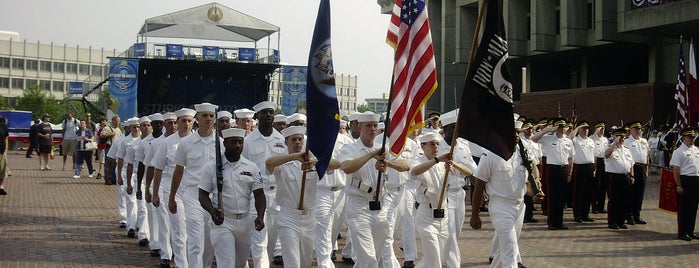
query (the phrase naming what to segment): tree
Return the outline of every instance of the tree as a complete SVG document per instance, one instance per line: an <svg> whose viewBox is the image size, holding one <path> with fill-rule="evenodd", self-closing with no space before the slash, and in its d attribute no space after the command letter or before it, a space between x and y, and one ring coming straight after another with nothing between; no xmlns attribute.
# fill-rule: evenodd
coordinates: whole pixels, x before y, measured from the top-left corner
<svg viewBox="0 0 699 268"><path fill-rule="evenodd" d="M65 106L66 102L57 100L54 96L45 91L40 89L39 85L34 85L24 90L23 95L17 98L15 108L18 110L32 111L32 118L41 118L43 114L48 114L51 116L52 122L56 123L63 119L66 108Z"/></svg>
<svg viewBox="0 0 699 268"><path fill-rule="evenodd" d="M0 110L10 110L14 109L7 101L5 97L4 96L0 96Z"/></svg>
<svg viewBox="0 0 699 268"><path fill-rule="evenodd" d="M368 111L370 111L370 107L366 104L361 104L356 107L356 110L361 113Z"/></svg>

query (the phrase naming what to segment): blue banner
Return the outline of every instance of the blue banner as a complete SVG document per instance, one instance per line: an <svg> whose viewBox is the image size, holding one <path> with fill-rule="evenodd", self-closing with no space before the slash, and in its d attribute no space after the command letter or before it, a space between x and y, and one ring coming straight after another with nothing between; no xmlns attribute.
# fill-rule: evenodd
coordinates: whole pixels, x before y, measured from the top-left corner
<svg viewBox="0 0 699 268"><path fill-rule="evenodd" d="M108 109L120 116L122 120L137 116L137 97L139 60L129 59L111 58L110 60L109 77L109 90L110 96Z"/></svg>
<svg viewBox="0 0 699 268"><path fill-rule="evenodd" d="M69 82L68 85L68 94L83 94L83 82Z"/></svg>
<svg viewBox="0 0 699 268"><path fill-rule="evenodd" d="M175 58L182 59L183 57L183 47L182 45L174 44L166 44L166 57L171 58Z"/></svg>
<svg viewBox="0 0 699 268"><path fill-rule="evenodd" d="M281 71L282 76L281 83L282 98L281 103L282 113L289 116L295 112L299 102L306 99L306 91L307 87L306 83L307 75L307 67L303 66L282 66Z"/></svg>
<svg viewBox="0 0 699 268"><path fill-rule="evenodd" d="M146 55L146 43L135 43L133 47L133 56L136 57L145 57Z"/></svg>
<svg viewBox="0 0 699 268"><path fill-rule="evenodd" d="M337 98L331 44L331 17L329 0L321 0L315 25L308 61L307 84L307 135L307 145L309 149L317 158L316 168L319 178L323 177L331 158L338 133L340 121L338 102Z"/></svg>
<svg viewBox="0 0 699 268"><path fill-rule="evenodd" d="M280 61L279 50L274 50L273 53L273 57L274 63L279 63Z"/></svg>
<svg viewBox="0 0 699 268"><path fill-rule="evenodd" d="M255 61L255 49L253 48L238 48L238 60L243 61Z"/></svg>
<svg viewBox="0 0 699 268"><path fill-rule="evenodd" d="M203 59L206 60L215 60L215 61L219 60L219 51L220 51L219 47L215 46L203 46Z"/></svg>

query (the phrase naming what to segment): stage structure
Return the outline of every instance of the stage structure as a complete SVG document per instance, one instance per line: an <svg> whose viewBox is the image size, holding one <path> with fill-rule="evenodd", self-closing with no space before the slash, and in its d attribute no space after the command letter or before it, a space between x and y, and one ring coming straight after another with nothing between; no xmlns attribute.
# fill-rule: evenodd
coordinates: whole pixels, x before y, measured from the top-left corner
<svg viewBox="0 0 699 268"><path fill-rule="evenodd" d="M231 111L238 108L251 107L258 102L268 99L268 93L271 75L279 66L279 27L270 24L217 3L211 3L196 7L152 18L146 20L138 35L137 42L124 55L110 59L109 73L110 111L119 115L122 119L151 114L157 112L172 111L198 103L207 102L218 104L223 109ZM231 46L215 46L203 41L201 45L183 44L174 42L160 43L149 42L148 37L172 39L178 41L186 39L196 39L230 43ZM276 33L276 48L270 47L272 36ZM266 39L267 47L263 48L257 45Z"/></svg>

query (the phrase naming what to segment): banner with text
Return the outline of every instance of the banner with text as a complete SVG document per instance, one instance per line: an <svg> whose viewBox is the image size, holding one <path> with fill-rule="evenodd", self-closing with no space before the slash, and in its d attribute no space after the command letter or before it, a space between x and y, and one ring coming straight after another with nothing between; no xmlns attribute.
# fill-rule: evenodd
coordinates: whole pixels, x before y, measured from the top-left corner
<svg viewBox="0 0 699 268"><path fill-rule="evenodd" d="M68 94L83 94L83 82L69 82L68 85Z"/></svg>
<svg viewBox="0 0 699 268"><path fill-rule="evenodd" d="M138 60L130 59L113 58L110 59L109 78L109 89L110 97L108 101L108 109L120 116L122 120L137 116L137 100L138 78L139 62Z"/></svg>
<svg viewBox="0 0 699 268"><path fill-rule="evenodd" d="M183 47L182 45L174 44L166 44L166 57L171 58L175 58L182 59L183 57Z"/></svg>
<svg viewBox="0 0 699 268"><path fill-rule="evenodd" d="M295 112L299 102L306 99L307 79L307 66L284 66L280 69L282 74L281 85L282 97L281 101L282 113L289 116Z"/></svg>
<svg viewBox="0 0 699 268"><path fill-rule="evenodd" d="M238 59L238 60L243 61L254 61L255 59L255 49L253 48L238 48L238 54L239 52Z"/></svg>
<svg viewBox="0 0 699 268"><path fill-rule="evenodd" d="M216 61L219 60L219 55L220 48L216 46L203 46L203 59L206 60L212 60Z"/></svg>
<svg viewBox="0 0 699 268"><path fill-rule="evenodd" d="M146 43L135 43L133 47L133 56L136 57L145 57L146 55Z"/></svg>

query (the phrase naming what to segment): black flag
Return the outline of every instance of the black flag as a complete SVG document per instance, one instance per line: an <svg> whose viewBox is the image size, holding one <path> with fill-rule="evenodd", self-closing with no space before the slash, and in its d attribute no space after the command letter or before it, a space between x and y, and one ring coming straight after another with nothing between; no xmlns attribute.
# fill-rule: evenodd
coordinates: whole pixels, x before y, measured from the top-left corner
<svg viewBox="0 0 699 268"><path fill-rule="evenodd" d="M488 0L485 12L485 22L484 31L466 79L459 114L458 136L473 142L505 159L509 159L513 154L515 146L512 91L512 85L509 81L509 72L507 68L508 48L502 14L502 0Z"/></svg>

